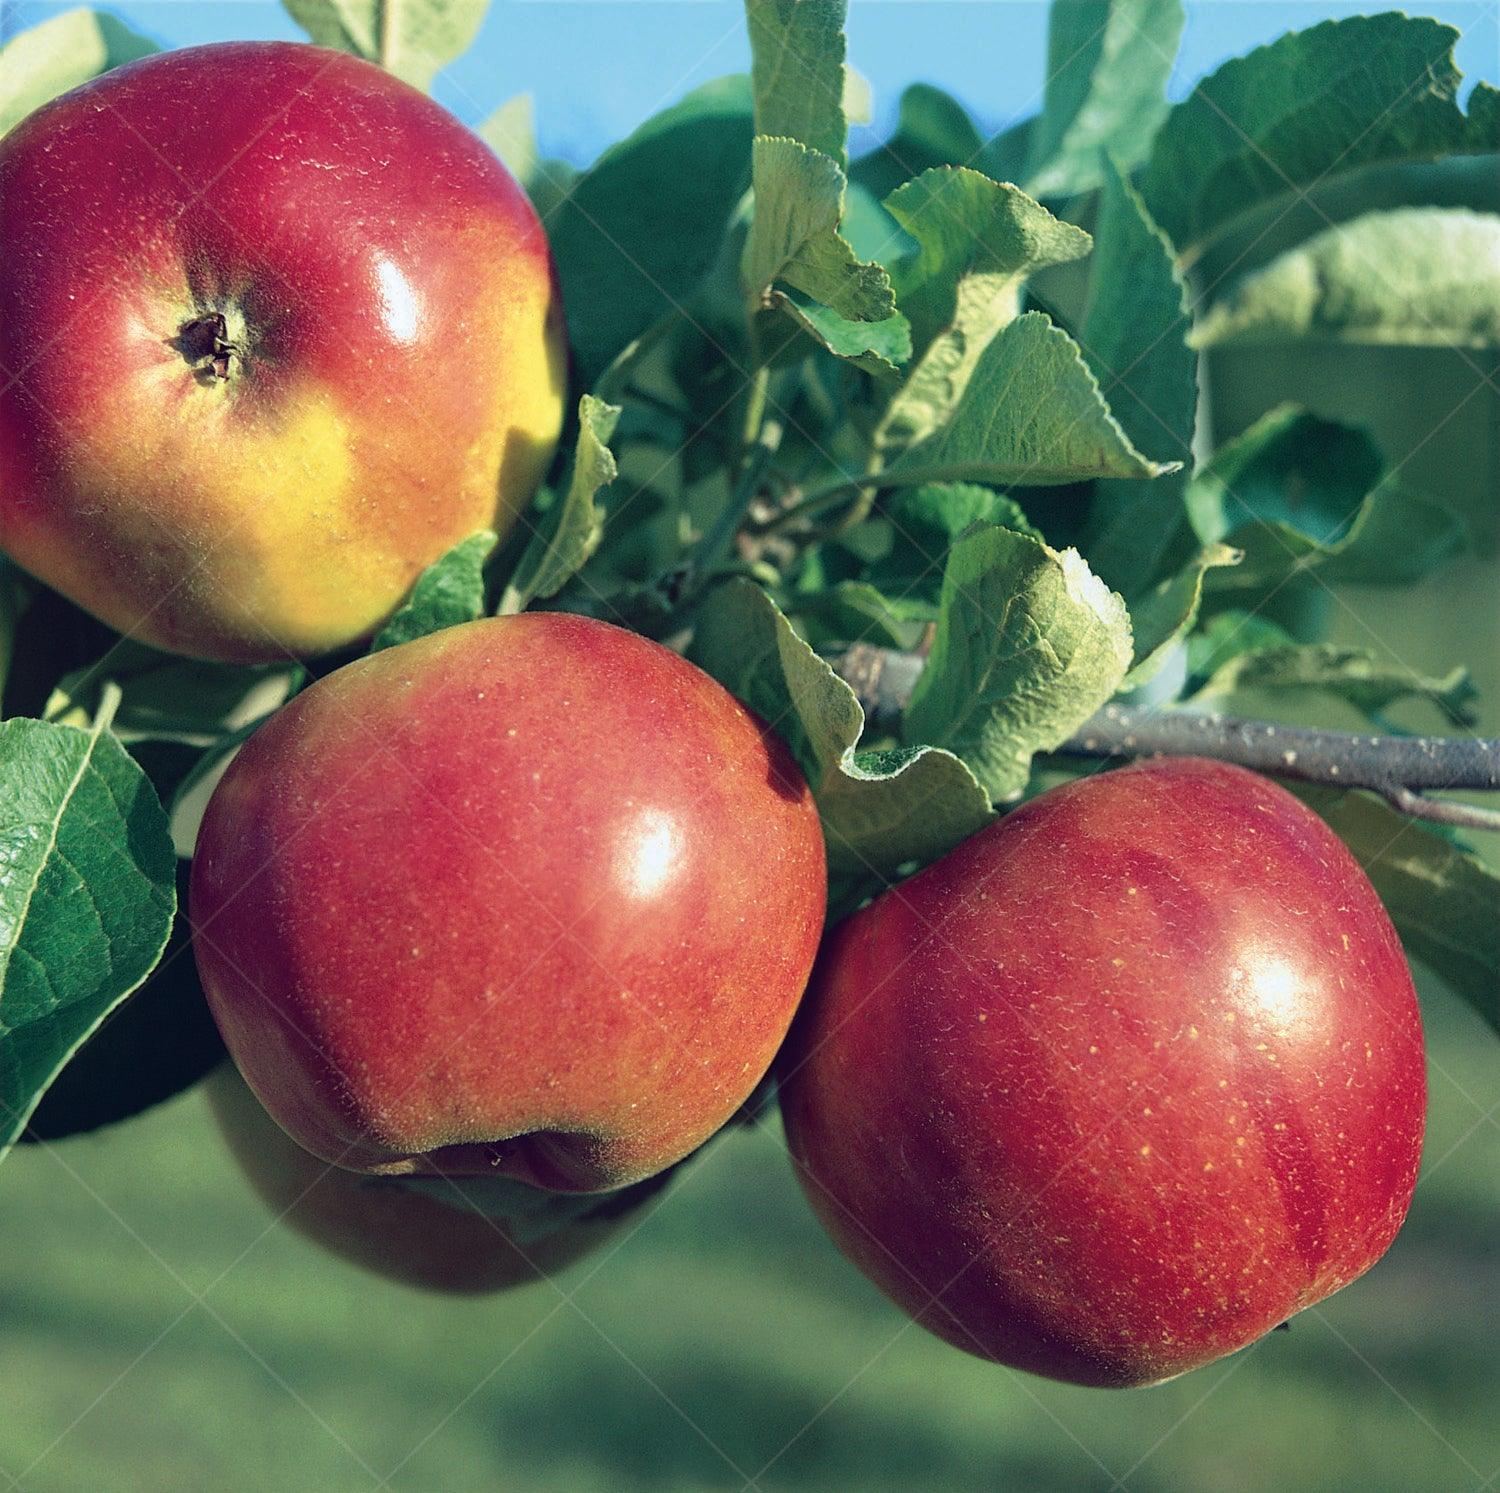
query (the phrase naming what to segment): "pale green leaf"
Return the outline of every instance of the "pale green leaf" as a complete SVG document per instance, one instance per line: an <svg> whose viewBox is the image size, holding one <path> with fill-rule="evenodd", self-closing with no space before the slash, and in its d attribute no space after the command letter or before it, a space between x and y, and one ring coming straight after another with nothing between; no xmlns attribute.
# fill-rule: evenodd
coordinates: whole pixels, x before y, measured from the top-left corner
<svg viewBox="0 0 1500 1493"><path fill-rule="evenodd" d="M842 94L842 107L846 123L867 126L873 120L874 94L870 81L854 67L846 63L844 67L844 78Z"/></svg>
<svg viewBox="0 0 1500 1493"><path fill-rule="evenodd" d="M80 8L62 12L17 35L0 48L0 136L6 133L37 107L119 65L159 51L159 47L106 13Z"/></svg>
<svg viewBox="0 0 1500 1493"><path fill-rule="evenodd" d="M1307 339L1373 344L1479 348L1500 346L1500 215L1441 208L1406 208L1372 213L1332 227L1244 278L1201 319L1191 339L1196 347L1230 343L1271 344Z"/></svg>
<svg viewBox="0 0 1500 1493"><path fill-rule="evenodd" d="M1391 12L1326 21L1224 64L1171 111L1157 136L1142 187L1149 208L1180 253L1195 252L1233 219L1264 203L1301 192L1332 175L1376 164L1436 158L1459 152L1491 152L1500 147L1500 113L1480 94L1474 114L1466 119L1455 102L1460 76L1451 56L1458 32L1435 21Z"/></svg>
<svg viewBox="0 0 1500 1493"><path fill-rule="evenodd" d="M997 802L1016 798L1027 785L1033 754L1055 748L1117 691L1133 658L1130 623L1123 601L1092 574L1075 550L1055 551L1035 538L999 527L969 533L954 546L945 569L940 617L932 650L906 713L903 728L906 740L949 747L965 760Z"/></svg>
<svg viewBox="0 0 1500 1493"><path fill-rule="evenodd" d="M1205 575L1209 570L1240 564L1241 552L1221 544L1207 545L1188 564L1129 605L1135 650L1131 667L1122 685L1133 690L1151 681L1196 622L1201 603Z"/></svg>
<svg viewBox="0 0 1500 1493"><path fill-rule="evenodd" d="M485 614L484 565L498 541L493 531L481 531L461 541L421 573L403 605L390 618L371 643L371 653L407 642L432 632L477 619Z"/></svg>
<svg viewBox="0 0 1500 1493"><path fill-rule="evenodd" d="M918 485L932 481L967 480L1004 485L1059 485L1102 476L1152 477L1171 468L1143 457L1130 442L1100 395L1098 384L1081 357L1077 344L1040 312L1027 312L1011 322L986 347L948 423L908 449L871 481L883 486Z"/></svg>
<svg viewBox="0 0 1500 1493"><path fill-rule="evenodd" d="M745 0L752 57L752 83L755 99L755 127L757 135L791 138L843 165L845 157L845 0Z"/></svg>
<svg viewBox="0 0 1500 1493"><path fill-rule="evenodd" d="M89 731L25 718L0 723L0 1067L0 1153L14 1141L49 1083L105 1016L147 976L166 944L175 910L175 855L162 809L144 773L105 727L103 715Z"/></svg>
<svg viewBox="0 0 1500 1493"><path fill-rule="evenodd" d="M839 231L846 179L835 160L792 139L756 137L752 150L755 212L743 255L742 276L747 296L756 301L776 282L782 282L852 321L886 321L897 309L887 273L880 264L861 262Z"/></svg>
<svg viewBox="0 0 1500 1493"><path fill-rule="evenodd" d="M907 864L932 862L986 825L995 816L988 796L970 768L950 751L924 746L853 753L835 774L825 779L819 804L828 845L830 872L835 878L858 878L869 875L887 879Z"/></svg>
<svg viewBox="0 0 1500 1493"><path fill-rule="evenodd" d="M910 324L899 312L881 322L848 320L829 308L812 303L799 301L779 291L772 291L765 297L768 310L785 320L788 341L778 345L774 334L764 338L776 355L783 356L800 343L799 333L827 351L875 374L893 376L911 354Z"/></svg>
<svg viewBox="0 0 1500 1493"><path fill-rule="evenodd" d="M899 302L912 321L919 345L953 323L958 309L960 283L969 278L981 280L992 297L1012 301L1023 280L1042 267L1079 259L1088 253L1092 239L1084 230L1058 219L1021 190L965 167L936 167L901 186L883 201L886 209L919 245L917 251L899 264L893 274Z"/></svg>
<svg viewBox="0 0 1500 1493"><path fill-rule="evenodd" d="M853 690L807 645L760 587L739 580L712 592L699 617L689 656L765 720L787 742L806 774L822 814L832 872L840 876L889 876L906 863L933 859L985 824L991 816L989 802L970 772L949 753L922 748L891 754L858 753L856 749L865 722Z"/></svg>
<svg viewBox="0 0 1500 1493"><path fill-rule="evenodd" d="M882 447L895 449L931 435L952 413L987 346L1018 313L1022 284L1039 268L1080 258L1089 251L1089 234L1057 219L1024 193L969 169L938 167L901 186L886 199L884 207L919 246L893 272L899 306L912 322L914 344L926 350L882 421L877 440Z"/></svg>
<svg viewBox="0 0 1500 1493"><path fill-rule="evenodd" d="M437 72L464 53L475 40L490 0L282 0L286 10L316 44L345 51L377 63L396 76L418 88L428 91Z"/></svg>
<svg viewBox="0 0 1500 1493"><path fill-rule="evenodd" d="M1070 196L1101 186L1106 149L1127 170L1145 159L1152 140L1167 112L1165 93L1185 19L1181 0L1053 0L1049 15L1047 85L1044 106L1031 133L1025 185L1037 195Z"/></svg>
<svg viewBox="0 0 1500 1493"><path fill-rule="evenodd" d="M534 599L551 597L578 572L594 552L602 538L604 515L596 501L599 491L613 481L617 473L616 460L608 445L622 410L585 394L579 407L579 429L571 477L565 494L545 513L505 589L499 610L502 615L522 611Z"/></svg>
<svg viewBox="0 0 1500 1493"><path fill-rule="evenodd" d="M1299 786L1297 790L1343 839L1366 872L1399 933L1408 955L1426 964L1493 1026L1500 1031L1500 877L1464 848L1405 817L1384 802L1361 793L1345 793Z"/></svg>

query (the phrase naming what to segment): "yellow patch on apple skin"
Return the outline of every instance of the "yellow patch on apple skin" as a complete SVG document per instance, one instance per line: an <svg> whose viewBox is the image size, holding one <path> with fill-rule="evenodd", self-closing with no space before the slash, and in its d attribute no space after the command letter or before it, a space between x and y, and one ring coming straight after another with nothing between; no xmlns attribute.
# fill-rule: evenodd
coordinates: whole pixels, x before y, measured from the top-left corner
<svg viewBox="0 0 1500 1493"><path fill-rule="evenodd" d="M269 408L257 401L251 380L199 381L181 361L142 372L128 401L92 444L99 457L74 469L79 509L93 514L95 558L106 566L83 591L113 623L187 651L237 656L322 651L378 624L405 575L399 562L362 541L350 422L330 392L313 384L285 389Z"/></svg>
<svg viewBox="0 0 1500 1493"><path fill-rule="evenodd" d="M497 370L491 414L484 430L465 455L466 487L480 495L484 522L503 538L529 506L551 462L563 423L567 375L566 335L559 304L546 279L500 285L493 292L484 317L494 329L487 342L493 349L493 367Z"/></svg>
<svg viewBox="0 0 1500 1493"><path fill-rule="evenodd" d="M232 366L225 380L191 367L158 328L187 325L202 309L183 296L156 289L127 311L105 409L94 406L86 435L73 423L55 500L15 557L113 626L160 646L203 657L248 660L323 653L370 635L403 600L420 571L454 544L485 526L506 534L527 507L553 455L562 422L567 369L562 321L548 280L528 262L525 273L476 287L469 351L434 370L437 386L392 385L383 398L365 397L380 385L351 379L347 389L269 362L264 346ZM487 410L466 450L442 415L466 402L443 400L446 380L467 394L468 419Z"/></svg>

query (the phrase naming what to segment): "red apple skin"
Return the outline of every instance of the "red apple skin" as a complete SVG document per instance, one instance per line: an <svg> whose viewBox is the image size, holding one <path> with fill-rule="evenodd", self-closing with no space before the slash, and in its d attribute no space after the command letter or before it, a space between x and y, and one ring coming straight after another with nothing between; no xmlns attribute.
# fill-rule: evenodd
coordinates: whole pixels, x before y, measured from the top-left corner
<svg viewBox="0 0 1500 1493"><path fill-rule="evenodd" d="M728 1120L769 1066L805 986L821 931L826 895L823 837L809 790L784 747L714 680L664 647L612 625L566 614L530 614L455 627L343 667L300 695L251 738L213 794L202 825L190 883L195 952L206 993L231 1055L272 1116L308 1151L354 1171L503 1175L562 1191L614 1189L656 1173L694 1149Z"/></svg>
<svg viewBox="0 0 1500 1493"><path fill-rule="evenodd" d="M134 61L40 108L0 142L0 549L116 629L165 648L211 659L256 660L327 651L368 635L398 604L421 569L462 538L488 526L504 532L529 501L554 449L562 414L566 347L549 246L525 194L481 141L432 101L368 62L292 42L242 42L191 48ZM237 349L216 377L202 319L215 315Z"/></svg>
<svg viewBox="0 0 1500 1493"><path fill-rule="evenodd" d="M273 1122L231 1064L225 1063L205 1083L210 1110L230 1153L256 1193L280 1222L332 1253L388 1279L429 1290L459 1294L491 1292L540 1281L586 1255L616 1233L625 1219L605 1209L600 1217L580 1219L549 1235L515 1241L505 1221L489 1218L462 1204L450 1205L391 1179L362 1177L331 1166L302 1149Z"/></svg>
<svg viewBox="0 0 1500 1493"><path fill-rule="evenodd" d="M1390 1246L1413 1196L1424 1126L1425 1070L1418 1006L1397 936L1362 870L1326 824L1279 786L1235 766L1179 758L1080 779L1036 798L853 916L828 940L781 1066L782 1105L790 1146L810 1202L844 1253L924 1326L962 1349L1030 1372L1085 1385L1127 1387L1162 1381L1235 1351L1364 1273Z"/></svg>

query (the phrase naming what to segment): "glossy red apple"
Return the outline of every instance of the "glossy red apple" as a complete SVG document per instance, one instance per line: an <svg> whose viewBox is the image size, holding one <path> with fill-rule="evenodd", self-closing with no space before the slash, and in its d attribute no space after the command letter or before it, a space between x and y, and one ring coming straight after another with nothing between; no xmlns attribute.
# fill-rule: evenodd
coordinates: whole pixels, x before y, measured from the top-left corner
<svg viewBox="0 0 1500 1493"><path fill-rule="evenodd" d="M336 1255L387 1278L426 1289L455 1293L483 1293L532 1283L552 1275L610 1239L635 1212L634 1189L593 1200L591 1211L549 1227L534 1217L522 1225L484 1213L485 1197L471 1204L463 1194L466 1187L484 1189L489 1179L456 1179L438 1184L453 1197L414 1191L399 1179L361 1176L332 1166L302 1149L273 1122L230 1063L225 1063L205 1084L211 1111L235 1162L276 1219Z"/></svg>
<svg viewBox="0 0 1500 1493"><path fill-rule="evenodd" d="M191 48L134 61L40 108L0 142L0 549L115 628L162 647L210 658L254 660L325 651L368 635L400 601L421 569L471 532L511 526L545 471L559 431L566 366L561 314L546 236L520 188L482 142L431 100L369 63L312 46L260 41Z"/></svg>
<svg viewBox="0 0 1500 1493"><path fill-rule="evenodd" d="M852 917L829 939L782 1065L782 1102L789 1141L811 1203L845 1253L921 1323L960 1348L1016 1367L1085 1385L1128 1386L1162 1381L1242 1347L1365 1272L1391 1244L1413 1196L1424 1124L1425 1077L1421 1028L1409 972L1389 919L1359 866L1323 821L1277 785L1237 767L1187 759L1155 762L1076 781L1031 801Z"/></svg>
<svg viewBox="0 0 1500 1493"><path fill-rule="evenodd" d="M825 907L824 851L816 808L793 760L767 729L705 673L656 643L602 622L564 614L530 614L456 627L343 667L296 698L250 739L214 793L201 828L190 887L195 949L204 986L232 1056L273 1117L310 1152L355 1171L505 1175L557 1190L607 1190L647 1177L686 1155L722 1125L750 1093L781 1043L814 959Z"/></svg>

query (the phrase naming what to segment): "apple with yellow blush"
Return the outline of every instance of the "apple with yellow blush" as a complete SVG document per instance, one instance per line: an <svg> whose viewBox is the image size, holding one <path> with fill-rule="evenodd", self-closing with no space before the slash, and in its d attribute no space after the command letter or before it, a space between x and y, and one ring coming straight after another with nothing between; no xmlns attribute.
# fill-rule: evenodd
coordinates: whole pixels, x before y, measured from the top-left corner
<svg viewBox="0 0 1500 1493"><path fill-rule="evenodd" d="M372 64L333 51L285 42L234 42L159 54L125 65L41 107L0 142L0 548L36 576L116 629L168 650L209 659L249 661L322 653L367 637L398 605L421 570L463 537L487 527L506 532L530 500L551 459L562 422L567 344L547 237L524 193L487 146L437 104Z"/></svg>

